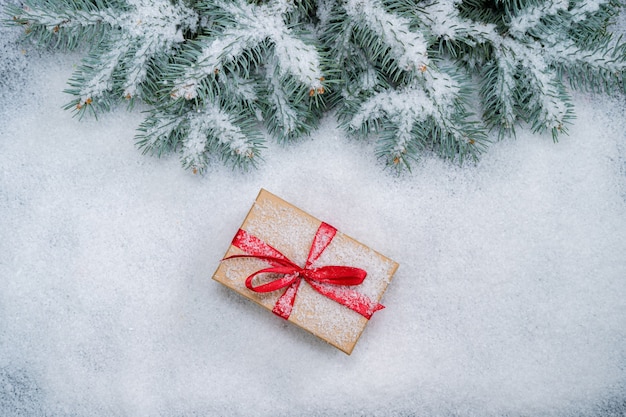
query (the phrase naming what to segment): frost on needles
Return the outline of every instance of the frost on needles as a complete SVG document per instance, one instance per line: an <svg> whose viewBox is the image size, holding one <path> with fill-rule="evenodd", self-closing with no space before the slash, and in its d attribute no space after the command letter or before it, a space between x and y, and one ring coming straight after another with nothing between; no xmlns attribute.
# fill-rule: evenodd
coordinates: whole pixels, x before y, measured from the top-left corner
<svg viewBox="0 0 626 417"><path fill-rule="evenodd" d="M184 167L200 173L215 159L244 169L259 160L265 131L282 143L310 134L326 111L334 111L345 130L377 142L376 154L391 168L407 168L425 152L460 161L477 158L487 145L487 133L494 128L502 136L513 133L516 126L527 125L537 132L550 131L556 141L574 115L568 88L609 93L623 89L626 72L626 43L609 32L610 25L623 6L619 0L427 0L198 0L25 0L23 6L11 5L6 8L7 22L24 26L27 36L39 44L69 49L81 46L86 51L84 61L69 81L68 92L75 98L67 105L80 115L109 108L115 103L140 99L151 109L138 134L138 145L146 152L159 155L177 151Z"/></svg>

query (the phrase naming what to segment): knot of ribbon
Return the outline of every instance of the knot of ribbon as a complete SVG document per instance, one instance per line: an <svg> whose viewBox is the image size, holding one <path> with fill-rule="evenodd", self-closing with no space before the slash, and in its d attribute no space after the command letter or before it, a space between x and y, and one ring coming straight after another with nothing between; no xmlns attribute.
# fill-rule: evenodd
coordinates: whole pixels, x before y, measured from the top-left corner
<svg viewBox="0 0 626 417"><path fill-rule="evenodd" d="M267 262L271 267L261 269L248 276L245 282L246 288L259 293L271 292L287 288L277 301L272 311L277 315L285 319L290 317L300 283L303 279L314 289L321 294L370 319L374 312L384 308L381 304L354 290L343 287L360 285L366 277L367 272L360 268L345 266L332 266L312 267L313 263L319 258L336 234L336 230L333 226L322 222L314 236L305 265L301 267L290 260L279 251L243 229L239 229L233 240L232 245L242 250L245 254L229 256L223 259L244 258L255 258ZM256 276L267 273L280 275L275 280L259 285L254 285L253 281Z"/></svg>

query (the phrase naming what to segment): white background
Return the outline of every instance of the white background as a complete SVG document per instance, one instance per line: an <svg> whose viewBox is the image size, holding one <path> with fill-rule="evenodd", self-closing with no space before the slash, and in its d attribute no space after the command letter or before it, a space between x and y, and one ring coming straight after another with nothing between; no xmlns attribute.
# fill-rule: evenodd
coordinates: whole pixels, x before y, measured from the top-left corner
<svg viewBox="0 0 626 417"><path fill-rule="evenodd" d="M159 159L141 155L134 145L135 129L142 120L141 109L120 109L81 122L61 107L71 99L63 91L81 56L76 54L43 54L30 46L13 44L19 30L2 28L0 34L0 323L0 416L271 416L292 415L315 416L364 415L401 416L605 416L626 413L626 131L624 94L615 98L575 94L577 119L559 143L519 128L518 137L493 144L478 164L460 167L427 155L411 172L396 178L376 163L371 144L347 139L330 116L309 139L283 147L270 140L259 169L243 174L214 164L203 177L183 170L175 156ZM261 186L273 192L401 263L383 302L388 307L375 315L350 357L213 282L210 278Z"/></svg>

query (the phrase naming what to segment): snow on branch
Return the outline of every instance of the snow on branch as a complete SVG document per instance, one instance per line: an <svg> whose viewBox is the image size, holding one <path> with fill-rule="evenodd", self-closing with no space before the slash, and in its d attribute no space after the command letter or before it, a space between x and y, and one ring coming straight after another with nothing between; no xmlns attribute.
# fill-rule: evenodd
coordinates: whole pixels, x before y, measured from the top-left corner
<svg viewBox="0 0 626 417"><path fill-rule="evenodd" d="M485 113L484 117L489 127L499 126L501 135L504 131L513 129L517 118L516 103L516 91L517 87L516 78L516 69L517 63L514 59L510 59L506 50L498 50L496 54L496 59L486 64L482 73L482 84L480 92L482 96L485 109Z"/></svg>
<svg viewBox="0 0 626 417"><path fill-rule="evenodd" d="M619 5L619 2L615 2L614 0L585 0L583 1L579 1L572 5L570 7L569 13L572 18L572 23L577 23L582 21L586 19L590 16L597 12L603 7L610 6L616 3Z"/></svg>
<svg viewBox="0 0 626 417"><path fill-rule="evenodd" d="M568 10L569 6L569 0L557 0L544 2L537 5L525 8L512 18L509 24L509 32L511 36L521 37L528 31L542 22L542 20L549 16L557 14Z"/></svg>
<svg viewBox="0 0 626 417"><path fill-rule="evenodd" d="M274 45L274 55L278 63L277 69L281 77L288 76L292 76L311 90L317 91L321 92L323 75L317 50L314 46L306 44L300 39L289 36L286 26L279 31L275 26L268 37Z"/></svg>
<svg viewBox="0 0 626 417"><path fill-rule="evenodd" d="M461 40L468 44L473 46L477 43L496 42L499 36L496 31L496 25L491 23L486 23L461 17L458 8L459 0L441 0L427 3L423 7L424 11L424 15L423 19L428 23L428 30L435 36L443 40Z"/></svg>
<svg viewBox="0 0 626 417"><path fill-rule="evenodd" d="M390 119L393 124L398 126L398 140L394 147L394 152L401 153L406 150L407 143L411 137L410 132L416 122L425 120L433 114L435 110L433 103L422 88L418 86L412 85L400 90L388 89L374 95L362 103L359 107L358 111L354 114L349 123L349 127L353 130L358 130L363 125L371 121L385 117Z"/></svg>
<svg viewBox="0 0 626 417"><path fill-rule="evenodd" d="M529 113L531 122L534 130L539 131L550 130L553 134L555 141L559 133L565 129L565 124L572 117L571 112L571 105L562 85L552 72L546 72L526 71L522 73L522 82L528 84L526 108Z"/></svg>
<svg viewBox="0 0 626 417"><path fill-rule="evenodd" d="M208 38L200 38L198 43L206 43L200 54L192 65L185 71L184 75L175 80L173 89L171 95L174 99L182 97L187 100L191 100L198 97L198 89L204 79L211 75L216 75L223 71L224 65L228 63L238 56L242 54L245 49L256 46L261 42L254 30L232 30L222 33L219 37L214 39Z"/></svg>
<svg viewBox="0 0 626 417"><path fill-rule="evenodd" d="M379 41L388 46L393 57L401 69L407 71L415 70L428 65L429 61L427 52L428 44L421 32L412 31L410 27L411 22L407 18L387 12L380 0L346 0L344 6L347 15L354 20L357 26L367 29L379 37Z"/></svg>
<svg viewBox="0 0 626 417"><path fill-rule="evenodd" d="M243 131L241 126L237 123L236 116L231 115L217 104L209 103L205 107L195 112L188 112L186 123L186 136L181 151L181 159L184 165L195 170L203 171L207 166L209 154L218 154L224 159L234 160L235 164L242 165L252 162L252 158L256 155L258 150L255 138Z"/></svg>
<svg viewBox="0 0 626 417"><path fill-rule="evenodd" d="M143 99L155 107L140 128L139 146L159 153L172 150L182 153L183 165L201 171L213 155L242 166L253 162L261 146L260 122L276 140L291 140L311 132L325 112L334 108L347 130L379 134L377 153L393 165L408 161L425 149L459 160L482 151L486 130L496 127L503 133L512 132L516 124L523 121L537 131L550 130L556 138L573 114L566 81L574 88L608 91L623 90L626 73L626 42L610 34L609 27L624 5L621 0L165 0L24 0L25 7L8 6L13 24L22 25L32 39L45 45L65 46L90 45L89 54L72 77L69 91L76 99L66 107L84 111L125 97Z"/></svg>
<svg viewBox="0 0 626 417"><path fill-rule="evenodd" d="M121 61L124 56L133 46L132 40L122 36L112 36L110 45L107 52L96 56L92 55L83 61L83 64L70 81L70 85L75 88L66 91L77 96L77 103L72 102L71 105L75 105L77 110L81 110L104 97L106 93L113 89L113 75L119 67Z"/></svg>
<svg viewBox="0 0 626 417"><path fill-rule="evenodd" d="M128 33L133 37L152 41L152 44L166 50L184 41L183 30L196 31L198 23L198 13L184 5L183 1L157 0L128 0L131 10L126 14L121 16L119 24L123 31Z"/></svg>
<svg viewBox="0 0 626 417"><path fill-rule="evenodd" d="M25 24L41 26L52 32L57 33L62 29L73 29L104 24L114 25L117 19L117 16L127 8L126 2L122 1L109 1L105 4L86 1L74 1L70 2L62 1L38 0L25 0L22 7L18 7L14 5L10 5L8 10L14 14L14 19L20 21L20 24Z"/></svg>
<svg viewBox="0 0 626 417"><path fill-rule="evenodd" d="M124 61L125 79L122 89L122 95L127 98L134 97L140 93L140 87L146 79L149 63L152 58L158 55L169 55L180 44L184 42L183 30L190 30L194 33L197 28L198 17L196 12L184 6L181 2L173 3L167 0L129 0L129 5L133 7L129 12L122 14L116 22L123 34L123 38L133 44L132 52Z"/></svg>
<svg viewBox="0 0 626 417"><path fill-rule="evenodd" d="M278 74L282 77L289 75L311 90L317 91L322 88L322 73L319 55L315 47L303 42L284 21L287 2L275 0L265 5L257 6L242 0L236 0L232 2L223 1L214 3L235 22L231 25L210 37L200 38L201 51L190 68L176 80L172 94L173 98L183 97L189 100L198 97L198 88L204 78L223 72L225 67L236 62L244 67L244 71L249 71L250 63L241 57L250 50L252 55L266 56L265 52L272 53L278 61Z"/></svg>
<svg viewBox="0 0 626 417"><path fill-rule="evenodd" d="M126 72L126 78L123 87L123 96L129 99L140 94L140 85L146 80L148 65L147 67L147 62L150 58L154 49L154 45L152 41L148 41L143 44L138 46L131 58L126 60L127 67Z"/></svg>
<svg viewBox="0 0 626 417"><path fill-rule="evenodd" d="M140 125L139 130L141 133L137 135L137 143L140 149L145 153L155 154L159 156L176 148L178 141L178 137L181 130L181 126L186 120L185 115L175 114L160 110L153 110L150 116Z"/></svg>
<svg viewBox="0 0 626 417"><path fill-rule="evenodd" d="M422 81L416 81L398 89L387 89L374 95L360 104L348 123L349 129L366 131L371 127L379 128L380 132L376 154L397 169L409 167L409 160L416 160L422 151L427 150L433 151L447 158L457 157L461 160L469 156L474 158L484 148L485 136L468 117L469 116L463 107L457 89L453 87L447 92L440 91L439 95L433 94L433 90L439 90L439 81L446 80L456 84L452 79L439 75L424 83L432 85L422 85Z"/></svg>
<svg viewBox="0 0 626 417"><path fill-rule="evenodd" d="M299 112L293 107L288 95L285 91L279 77L269 77L269 93L268 98L270 103L272 118L272 122L275 126L272 130L280 132L279 137L287 137L298 129L299 120L302 118ZM273 64L268 70L269 72L276 71L280 71L276 68L278 65L276 60L272 60Z"/></svg>
<svg viewBox="0 0 626 417"><path fill-rule="evenodd" d="M439 113L449 116L456 110L456 105L459 100L461 92L461 86L452 76L433 67L429 67L423 72L424 80L424 88L433 104L439 109Z"/></svg>
<svg viewBox="0 0 626 417"><path fill-rule="evenodd" d="M619 74L626 73L626 44L622 44L607 37L606 41L597 43L597 49L593 50L583 50L574 43L570 41L559 43L546 52L547 57L554 63L567 69L572 75L577 76L575 68L584 69L579 71L582 78L584 75L582 71L587 72L587 76L591 81L594 77L593 74L603 74L607 76L605 80L608 82L612 75L614 82L607 84L611 86L618 84Z"/></svg>
<svg viewBox="0 0 626 417"><path fill-rule="evenodd" d="M88 108L93 111L92 103L108 109L110 99L133 98L137 95L141 95L141 87L146 80L149 68L154 57L171 55L176 47L184 41L183 31L195 31L198 20L198 14L180 1L160 0L136 0L101 2L59 2L31 0L31 4L24 7L23 15L15 18L25 20L27 25L37 27L60 37L59 42L66 33L68 46L93 40L97 42L70 81L71 88L66 91L77 97L66 108L75 108L82 114ZM107 25L106 36L96 39L91 39L87 34L96 32Z"/></svg>

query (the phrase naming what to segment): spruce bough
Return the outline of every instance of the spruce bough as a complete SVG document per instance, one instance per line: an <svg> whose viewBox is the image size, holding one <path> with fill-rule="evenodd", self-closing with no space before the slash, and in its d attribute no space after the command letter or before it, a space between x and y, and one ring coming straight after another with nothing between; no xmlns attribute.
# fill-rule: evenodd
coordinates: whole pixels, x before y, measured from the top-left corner
<svg viewBox="0 0 626 417"><path fill-rule="evenodd" d="M70 79L67 91L74 99L66 106L81 115L108 109L119 102L141 100L151 106L147 118L138 129L138 146L145 152L158 155L179 152L183 167L201 173L214 159L244 169L257 163L262 153L265 130L279 142L288 142L309 134L327 111L334 110L343 128L361 138L374 137L378 157L394 169L409 168L424 152L459 161L477 158L486 147L490 129L505 137L523 122L537 132L550 131L555 141L574 116L569 88L595 92L624 91L626 78L626 43L608 30L624 4L617 0L193 0L25 0L22 6L7 6L7 22L24 26L26 35L38 44L66 49L87 48L83 62Z"/></svg>

